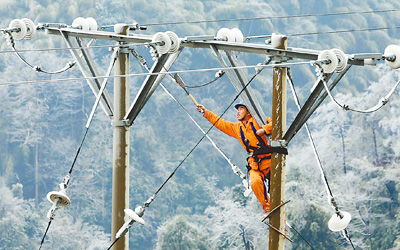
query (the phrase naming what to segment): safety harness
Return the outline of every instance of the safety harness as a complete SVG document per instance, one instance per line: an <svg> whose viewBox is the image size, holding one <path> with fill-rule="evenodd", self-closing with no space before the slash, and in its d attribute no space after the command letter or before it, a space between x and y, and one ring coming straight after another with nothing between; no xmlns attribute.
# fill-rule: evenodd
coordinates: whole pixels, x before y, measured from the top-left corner
<svg viewBox="0 0 400 250"><path fill-rule="evenodd" d="M251 146L249 141L245 136L241 125L240 128L240 133L241 139L246 148L246 150L248 153L249 157L253 157L255 161L259 164L262 160L269 159L271 158L271 153L278 153L287 155L288 153L287 148L283 147L272 147L266 144L264 140L263 140L261 136L257 135L253 122L250 122L250 125L254 134L258 141L257 143L257 147ZM264 154L270 154L266 156L261 158L257 157Z"/></svg>

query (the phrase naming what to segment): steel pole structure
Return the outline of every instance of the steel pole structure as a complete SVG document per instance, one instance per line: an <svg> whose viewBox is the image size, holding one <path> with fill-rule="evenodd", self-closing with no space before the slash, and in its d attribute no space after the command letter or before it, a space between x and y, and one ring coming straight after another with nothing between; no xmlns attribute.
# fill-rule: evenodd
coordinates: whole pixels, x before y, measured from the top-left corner
<svg viewBox="0 0 400 250"><path fill-rule="evenodd" d="M286 129L286 86L287 68L283 67L273 67L273 81L272 104L272 122L273 126L272 133L272 140L278 140L282 139ZM270 176L271 185L270 186L271 210L279 206L284 200L285 165L286 156L282 154L274 153L272 155L272 160ZM278 229L281 233L285 233L285 206L281 206L278 210L271 214L270 223L272 226L269 231L269 250L279 250L284 249L284 242L285 238L275 229ZM277 38L279 42L277 46L278 49L287 49L287 37L281 36Z"/></svg>
<svg viewBox="0 0 400 250"><path fill-rule="evenodd" d="M122 121L129 107L129 78L124 76L125 77L114 77L114 107L113 130L113 151L112 204L112 240L115 241L115 236L120 227L124 224L124 209L129 207L129 152L130 148L129 131L129 127L125 125ZM127 49L121 48L115 64L115 75L129 75L129 54ZM127 234L118 240L112 249L115 250L129 250L129 241L128 234ZM121 30L115 31L119 34L126 35L128 31L128 26L122 26ZM120 41L120 45L124 44Z"/></svg>

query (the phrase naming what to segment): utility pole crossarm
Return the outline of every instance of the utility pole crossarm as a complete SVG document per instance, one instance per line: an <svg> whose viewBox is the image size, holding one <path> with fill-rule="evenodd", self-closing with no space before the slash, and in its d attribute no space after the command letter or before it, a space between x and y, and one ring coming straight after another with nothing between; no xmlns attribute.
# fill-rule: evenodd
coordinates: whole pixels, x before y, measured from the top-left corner
<svg viewBox="0 0 400 250"><path fill-rule="evenodd" d="M216 47L218 50L233 51L260 54L271 56L276 56L290 58L313 60L317 60L320 51L316 50L297 48L289 47L286 49L278 49L266 44L246 43L232 42L213 40L202 40L200 36L198 41L192 38L189 42L186 38L179 38L182 40L181 47L202 48L209 48L212 46ZM105 31L84 31L79 29L67 28L63 28L45 27L49 34L58 35L62 32L67 35L70 36L103 40L110 40L128 43L152 43L153 35L136 34L123 35ZM365 53L361 54L354 54L349 57L348 64L357 65L364 65L364 60L367 59L377 60L382 59L382 54L378 53ZM206 36L208 39L214 36Z"/></svg>
<svg viewBox="0 0 400 250"><path fill-rule="evenodd" d="M102 40L111 40L120 42L131 43L146 43L152 41L152 35L145 35L141 34L127 35L117 34L113 32L101 31L84 31L79 29L65 28L46 28L49 34L55 35L59 35L61 32L69 36L75 37L95 39Z"/></svg>

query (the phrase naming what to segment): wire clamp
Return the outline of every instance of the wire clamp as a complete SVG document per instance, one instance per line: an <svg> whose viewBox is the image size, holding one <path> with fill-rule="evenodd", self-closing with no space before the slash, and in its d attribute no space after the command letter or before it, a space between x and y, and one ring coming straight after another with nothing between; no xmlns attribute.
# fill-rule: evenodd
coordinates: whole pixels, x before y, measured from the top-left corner
<svg viewBox="0 0 400 250"><path fill-rule="evenodd" d="M155 196L154 195L150 197L144 204L145 207L149 207L149 206L153 201L155 198Z"/></svg>

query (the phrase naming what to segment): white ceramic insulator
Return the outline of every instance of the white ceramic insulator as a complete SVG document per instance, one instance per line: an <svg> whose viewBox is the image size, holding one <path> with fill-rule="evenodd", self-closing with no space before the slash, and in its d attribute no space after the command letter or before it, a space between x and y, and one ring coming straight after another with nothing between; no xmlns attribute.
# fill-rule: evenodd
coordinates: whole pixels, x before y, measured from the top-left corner
<svg viewBox="0 0 400 250"><path fill-rule="evenodd" d="M86 19L82 17L78 17L73 20L72 27L78 29L80 29L84 31L89 31L89 23Z"/></svg>
<svg viewBox="0 0 400 250"><path fill-rule="evenodd" d="M129 25L124 23L118 23L114 25L114 32L118 34L124 34L128 31L129 27Z"/></svg>
<svg viewBox="0 0 400 250"><path fill-rule="evenodd" d="M86 18L87 23L88 21L89 26L89 30L92 31L97 31L98 27L97 21L92 17L87 17L89 18Z"/></svg>
<svg viewBox="0 0 400 250"><path fill-rule="evenodd" d="M130 209L124 209L125 214L131 219L129 220L134 220L134 221L139 223L143 225L145 224L145 222L137 213Z"/></svg>
<svg viewBox="0 0 400 250"><path fill-rule="evenodd" d="M169 36L165 33L161 32L159 32L155 34L152 39L152 43L158 43L163 42L162 46L161 44L159 44L155 45L156 51L157 49L158 54L164 54L168 53L171 47L171 40Z"/></svg>
<svg viewBox="0 0 400 250"><path fill-rule="evenodd" d="M52 191L47 194L47 199L52 203L57 202L58 197L59 199L59 206L66 206L70 205L71 202L69 197L66 195L65 191L61 190L63 191Z"/></svg>
<svg viewBox="0 0 400 250"><path fill-rule="evenodd" d="M333 49L332 50L334 54L335 54L338 59L338 64L335 71L338 72L342 72L346 67L348 63L348 57L342 50L335 48Z"/></svg>
<svg viewBox="0 0 400 250"><path fill-rule="evenodd" d="M32 39L33 35L34 36L36 32L36 26L32 20L27 18L23 18L22 21L25 23L26 27L26 34L24 38L25 39L27 40Z"/></svg>
<svg viewBox="0 0 400 250"><path fill-rule="evenodd" d="M20 31L12 33L12 37L16 40L20 40L24 39L27 33L27 27L24 21L20 19L15 19L10 22L9 27L10 29L14 29L19 28L20 30Z"/></svg>
<svg viewBox="0 0 400 250"><path fill-rule="evenodd" d="M385 48L384 55L386 57L391 57L395 56L394 61L385 60L387 65L391 68L393 69L397 69L400 68L400 46L391 44L393 45L390 45Z"/></svg>
<svg viewBox="0 0 400 250"><path fill-rule="evenodd" d="M325 62L320 64L322 69L324 73L333 73L336 69L338 65L338 59L334 52L331 50L322 50L318 56L318 61L329 61L329 63L327 63Z"/></svg>
<svg viewBox="0 0 400 250"><path fill-rule="evenodd" d="M175 53L179 50L180 44L180 40L176 33L175 33L171 31L166 31L168 32L165 32L169 37L171 41L171 47L169 51L169 53Z"/></svg>
<svg viewBox="0 0 400 250"><path fill-rule="evenodd" d="M231 31L233 34L235 38L235 42L242 43L244 42L244 36L240 29L236 28L232 28Z"/></svg>
<svg viewBox="0 0 400 250"><path fill-rule="evenodd" d="M332 216L328 222L328 227L331 231L336 232L346 229L351 220L351 216L350 213L344 211L340 211L340 213L342 216L342 218L337 214L336 213L333 215Z"/></svg>
<svg viewBox="0 0 400 250"><path fill-rule="evenodd" d="M276 33L272 33L270 41L271 41L270 43L273 48L277 48L281 46L282 46L283 40L285 37L284 35Z"/></svg>
<svg viewBox="0 0 400 250"><path fill-rule="evenodd" d="M218 40L222 40L230 42L235 42L235 36L231 29L225 28L220 28L222 29L218 30L216 37Z"/></svg>

